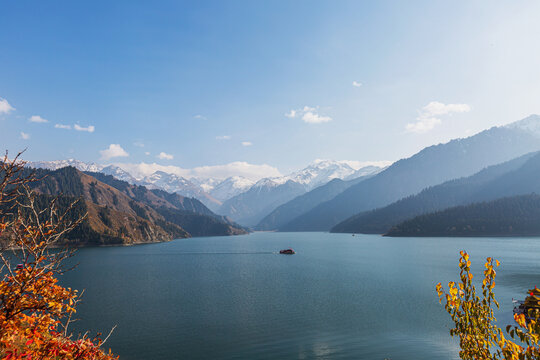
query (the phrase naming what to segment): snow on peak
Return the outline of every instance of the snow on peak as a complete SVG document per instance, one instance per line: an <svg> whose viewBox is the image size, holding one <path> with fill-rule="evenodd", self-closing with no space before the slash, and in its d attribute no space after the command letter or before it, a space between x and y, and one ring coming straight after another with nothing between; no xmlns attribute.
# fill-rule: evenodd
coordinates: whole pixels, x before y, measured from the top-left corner
<svg viewBox="0 0 540 360"><path fill-rule="evenodd" d="M321 160L319 159L300 171L295 172L287 176L289 179L306 186L308 190L312 189L325 183L333 179L338 178L343 179L351 175L355 172L355 169L352 167L345 161Z"/></svg>
<svg viewBox="0 0 540 360"><path fill-rule="evenodd" d="M101 172L107 175L110 175L120 180L122 180L132 184L136 183L136 179L129 173L117 166L113 165L109 165L101 169L100 173Z"/></svg>
<svg viewBox="0 0 540 360"><path fill-rule="evenodd" d="M232 176L218 183L209 191L210 195L219 200L224 201L237 195L247 190L253 186L254 181L241 176Z"/></svg>
<svg viewBox="0 0 540 360"><path fill-rule="evenodd" d="M91 162L84 162L79 160L73 159L68 159L64 160L46 161L29 162L27 165L34 168L42 168L52 170L57 170L66 167L71 166L81 171L98 172L102 170L104 166Z"/></svg>
<svg viewBox="0 0 540 360"><path fill-rule="evenodd" d="M304 186L308 191L324 184L336 178L348 180L378 172L382 169L377 166L356 167L362 162L346 161L341 161L317 159L305 168L282 177L266 178L260 180L253 186L260 187L275 187L284 184L288 181L293 181Z"/></svg>
<svg viewBox="0 0 540 360"><path fill-rule="evenodd" d="M291 181L303 185L307 192L336 178L347 180L379 172L382 168L377 162L364 162L343 160L339 161L323 159L317 159L305 168L285 176L262 178L256 182L243 176L232 176L225 178L193 177L188 179L173 173L161 170L155 171L149 175L136 177L128 169L114 165L102 165L91 162L85 162L74 159L65 160L30 162L27 166L54 170L69 166L73 166L81 171L101 172L132 184L142 185L188 196L193 196L199 198L210 196L220 201L225 201L254 187L276 187Z"/></svg>

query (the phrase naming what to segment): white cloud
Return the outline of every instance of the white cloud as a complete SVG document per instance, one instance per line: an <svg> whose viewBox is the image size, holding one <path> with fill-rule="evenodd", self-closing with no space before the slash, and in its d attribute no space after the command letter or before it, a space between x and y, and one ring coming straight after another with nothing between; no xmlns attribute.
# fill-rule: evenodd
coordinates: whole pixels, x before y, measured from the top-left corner
<svg viewBox="0 0 540 360"><path fill-rule="evenodd" d="M211 178L224 179L231 176L242 176L254 181L260 180L261 178L282 176L278 169L269 165L265 164L260 165L250 164L246 162L234 162L222 165L196 167L191 169L186 169L176 166L169 165L169 166L152 163L152 164L141 162L143 163L116 163L116 165L128 172L138 179L150 175L156 171L162 171L184 177L189 178L193 177L206 178Z"/></svg>
<svg viewBox="0 0 540 360"><path fill-rule="evenodd" d="M126 157L130 155L118 144L110 144L108 148L104 150L98 151L101 155L101 159L106 160L108 160L115 157Z"/></svg>
<svg viewBox="0 0 540 360"><path fill-rule="evenodd" d="M198 114L193 117L196 119L207 120L207 118L205 116Z"/></svg>
<svg viewBox="0 0 540 360"><path fill-rule="evenodd" d="M49 121L45 119L38 115L34 115L27 119L31 122L38 123L46 123Z"/></svg>
<svg viewBox="0 0 540 360"><path fill-rule="evenodd" d="M65 129L69 130L71 129L71 125L57 124L56 123L54 127L60 129Z"/></svg>
<svg viewBox="0 0 540 360"><path fill-rule="evenodd" d="M426 105L419 111L419 115L416 119L417 121L413 123L408 123L405 128L407 132L424 133L428 132L443 122L438 116L445 115L450 115L453 113L458 113L469 112L472 108L466 104L445 104L435 101L433 101Z"/></svg>
<svg viewBox="0 0 540 360"><path fill-rule="evenodd" d="M327 122L332 121L332 118L328 116L320 115L318 107L313 107L305 106L301 109L292 109L289 113L285 114L286 117L291 118L301 118L304 122L312 124L323 123Z"/></svg>
<svg viewBox="0 0 540 360"><path fill-rule="evenodd" d="M26 140L30 139L30 134L22 132L20 132L21 139Z"/></svg>
<svg viewBox="0 0 540 360"><path fill-rule="evenodd" d="M253 143L248 141L244 141L240 143L243 144L241 145L246 147L248 146L252 146L253 144Z"/></svg>
<svg viewBox="0 0 540 360"><path fill-rule="evenodd" d="M15 109L16 108L12 107L6 99L0 98L0 114L7 114Z"/></svg>
<svg viewBox="0 0 540 360"><path fill-rule="evenodd" d="M317 123L321 123L328 122L332 120L332 118L327 116L322 116L314 112L308 111L310 112L307 112L303 115L302 120L307 123L313 123L311 124Z"/></svg>
<svg viewBox="0 0 540 360"><path fill-rule="evenodd" d="M91 133L93 133L95 131L95 127L91 125L87 127L83 127L78 125L79 124L76 124L73 126L76 131L85 131Z"/></svg>
<svg viewBox="0 0 540 360"><path fill-rule="evenodd" d="M219 140L230 140L231 138L231 136L229 135L224 135L220 136L216 136L216 139Z"/></svg>
<svg viewBox="0 0 540 360"><path fill-rule="evenodd" d="M138 147L142 147L141 148L145 146L145 144L141 142L137 141L138 142L134 142L133 145Z"/></svg>
<svg viewBox="0 0 540 360"><path fill-rule="evenodd" d="M171 160L175 157L171 154L168 154L164 152L160 152L157 156L159 159L166 160Z"/></svg>
<svg viewBox="0 0 540 360"><path fill-rule="evenodd" d="M289 113L285 114L286 117L291 118L295 118L296 116L296 110L292 109Z"/></svg>
<svg viewBox="0 0 540 360"><path fill-rule="evenodd" d="M428 116L437 115L443 115L455 112L457 113L468 112L471 110L470 106L466 104L444 104L436 101L432 101L422 109L422 112L427 114Z"/></svg>
<svg viewBox="0 0 540 360"><path fill-rule="evenodd" d="M420 133L424 133L428 132L434 128L442 123L442 120L438 118L432 117L427 118L419 117L417 119L418 121L414 123L408 123L406 126L406 131L409 132Z"/></svg>
<svg viewBox="0 0 540 360"><path fill-rule="evenodd" d="M361 87L362 85L362 83L355 81L353 81L352 84L354 87Z"/></svg>
<svg viewBox="0 0 540 360"><path fill-rule="evenodd" d="M150 152L145 152L145 155L149 156L150 154Z"/></svg>

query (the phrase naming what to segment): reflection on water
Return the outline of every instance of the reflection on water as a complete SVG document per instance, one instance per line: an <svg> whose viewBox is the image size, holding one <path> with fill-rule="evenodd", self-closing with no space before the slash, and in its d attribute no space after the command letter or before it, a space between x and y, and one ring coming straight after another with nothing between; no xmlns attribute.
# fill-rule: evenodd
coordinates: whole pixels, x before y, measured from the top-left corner
<svg viewBox="0 0 540 360"><path fill-rule="evenodd" d="M114 325L119 326L107 344L124 359L270 359L458 359L456 342L450 339L448 332L449 320L434 291L436 282L446 283L458 277L457 261L459 250L466 249L471 255L474 272L481 274L484 257L492 256L501 260L497 281L496 294L501 304L499 319L502 324L511 321L512 297L523 298L525 289L540 283L540 270L537 264L540 240L535 238L512 239L434 239L422 238L394 239L371 235L351 235L320 233L257 233L246 236L184 239L166 243L130 247L81 249L76 258L80 267L62 277L63 284L85 290L84 302L79 309L79 328L105 332ZM292 247L298 252L294 257L276 254L278 249Z"/></svg>

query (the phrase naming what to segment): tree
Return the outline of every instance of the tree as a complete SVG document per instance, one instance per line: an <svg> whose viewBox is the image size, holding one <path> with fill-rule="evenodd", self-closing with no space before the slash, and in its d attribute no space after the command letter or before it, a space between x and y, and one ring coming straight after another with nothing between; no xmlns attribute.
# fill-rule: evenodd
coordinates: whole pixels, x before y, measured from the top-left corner
<svg viewBox="0 0 540 360"><path fill-rule="evenodd" d="M1 279L0 284L0 358L5 360L12 359L86 359L107 360L115 358L110 351L106 353L100 348L107 339L91 338L86 334L76 338L67 331L80 298L78 291L70 288L65 288L58 284L57 275L65 271L63 261L74 254L72 250L51 249L63 236L77 226L83 219L70 220L70 212L76 201L60 213L54 199L45 207L37 205L36 195L27 184L38 180L33 174L23 171L25 163L19 159L21 154L10 160L6 154L0 164L0 241L1 245L0 256L3 264L0 268Z"/></svg>
<svg viewBox="0 0 540 360"><path fill-rule="evenodd" d="M494 307L499 308L499 304L495 299L494 292L496 272L495 268L500 265L499 261L488 257L485 264L484 276L481 295L477 294L470 267L469 255L461 250L459 259L460 277L460 282L448 282L448 293L443 290L441 283L437 284L436 288L441 304L444 300L446 310L455 324L454 328L450 329L451 336L457 336L460 340L460 358L468 360L500 359L525 360L540 359L539 341L540 337L540 313L534 309L530 309L527 315L523 314L515 314L514 318L518 326L508 325L504 331L497 326L494 314ZM505 332L510 337L505 336ZM519 343L514 341L519 339Z"/></svg>

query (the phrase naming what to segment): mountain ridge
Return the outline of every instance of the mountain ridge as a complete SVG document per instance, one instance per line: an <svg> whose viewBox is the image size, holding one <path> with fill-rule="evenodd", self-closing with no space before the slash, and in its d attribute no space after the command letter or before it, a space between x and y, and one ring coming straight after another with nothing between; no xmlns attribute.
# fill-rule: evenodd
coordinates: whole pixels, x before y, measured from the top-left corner
<svg viewBox="0 0 540 360"><path fill-rule="evenodd" d="M540 193L540 184L523 182L530 175L540 177L540 152L533 152L500 164L490 166L471 176L452 180L424 189L419 193L399 200L384 207L355 215L343 221L332 228L330 232L361 233L385 233L393 226L410 218L431 212L443 210L450 207L464 205L477 201L489 201L499 197L523 194L536 191ZM531 169L536 172L530 174Z"/></svg>
<svg viewBox="0 0 540 360"><path fill-rule="evenodd" d="M504 126L490 128L470 137L462 139L455 139L443 144L435 145L425 148L416 154L408 158L399 160L375 176L349 188L334 198L318 206L281 227L279 231L327 231L340 222L358 213L387 205L402 198L419 192L427 187L439 184L445 181L471 175L485 167L506 161L529 152L540 150L540 139L537 134L528 132L520 128ZM534 115L525 119L540 123L540 116Z"/></svg>

